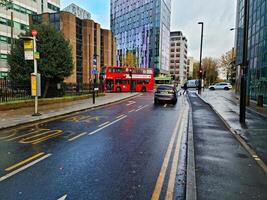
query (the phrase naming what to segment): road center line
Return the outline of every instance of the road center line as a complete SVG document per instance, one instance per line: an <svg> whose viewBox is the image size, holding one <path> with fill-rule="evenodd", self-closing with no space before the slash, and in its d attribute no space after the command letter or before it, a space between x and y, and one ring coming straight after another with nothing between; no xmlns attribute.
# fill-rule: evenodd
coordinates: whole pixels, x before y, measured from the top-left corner
<svg viewBox="0 0 267 200"><path fill-rule="evenodd" d="M40 153L39 153L24 160L18 163L13 165L10 167L5 169L5 171L10 171L23 165L26 163L27 163L35 159L36 158L41 156L45 154L46 153L42 152Z"/></svg>
<svg viewBox="0 0 267 200"><path fill-rule="evenodd" d="M176 136L178 133L178 129L180 126L183 114L184 114L184 109L183 111L179 117L176 124L175 128L172 134L172 136L170 142L168 146L167 152L166 152L163 163L159 174L156 184L153 194L151 198L151 200L159 200L160 196L164 181L166 173L168 166L169 161L171 156L172 148L173 150L174 143Z"/></svg>
<svg viewBox="0 0 267 200"><path fill-rule="evenodd" d="M27 169L28 168L38 163L47 158L51 156L53 154L48 154L44 156L34 161L33 161L22 167L17 169L17 170L12 171L11 173L7 174L4 176L0 178L0 182L1 182L7 179L20 172Z"/></svg>
<svg viewBox="0 0 267 200"><path fill-rule="evenodd" d="M108 121L106 122L101 124L97 127L101 127L105 125L110 123L110 121Z"/></svg>
<svg viewBox="0 0 267 200"><path fill-rule="evenodd" d="M121 115L116 117L116 119L122 118L123 117L127 115L123 114Z"/></svg>
<svg viewBox="0 0 267 200"><path fill-rule="evenodd" d="M134 108L133 110L131 110L127 113L131 113L135 111Z"/></svg>
<svg viewBox="0 0 267 200"><path fill-rule="evenodd" d="M133 101L129 101L129 103L125 105L129 106L134 104L137 103Z"/></svg>
<svg viewBox="0 0 267 200"><path fill-rule="evenodd" d="M87 134L87 132L84 132L72 138L68 139L68 141L73 141Z"/></svg>
<svg viewBox="0 0 267 200"><path fill-rule="evenodd" d="M144 105L146 106L143 106L136 110L135 112L137 112L147 107L148 107L148 105Z"/></svg>
<svg viewBox="0 0 267 200"><path fill-rule="evenodd" d="M179 133L177 139L175 150L175 152L173 158L170 175L169 176L169 180L166 194L165 199L166 200L173 200L174 189L176 176L177 172L178 163L179 159L180 147L183 136L185 129L185 122L187 118L187 114L186 117L183 117L179 129ZM186 113L188 113L188 109L186 107Z"/></svg>
<svg viewBox="0 0 267 200"><path fill-rule="evenodd" d="M126 115L124 115L124 116L106 125L88 134L88 135L92 135L110 126L122 120L128 116Z"/></svg>
<svg viewBox="0 0 267 200"><path fill-rule="evenodd" d="M65 200L67 196L68 195L65 195L60 198L57 200Z"/></svg>

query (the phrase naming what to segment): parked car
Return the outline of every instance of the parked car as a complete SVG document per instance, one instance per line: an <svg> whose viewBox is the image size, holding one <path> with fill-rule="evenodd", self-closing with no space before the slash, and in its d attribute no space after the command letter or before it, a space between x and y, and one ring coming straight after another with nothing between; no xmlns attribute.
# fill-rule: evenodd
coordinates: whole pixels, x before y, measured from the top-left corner
<svg viewBox="0 0 267 200"><path fill-rule="evenodd" d="M162 102L165 102L172 103L174 106L177 102L177 91L175 86L171 85L159 85L156 90L154 94L154 104L158 104Z"/></svg>
<svg viewBox="0 0 267 200"><path fill-rule="evenodd" d="M209 88L211 90L228 90L232 89L232 85L230 83L222 82L221 83L217 83L213 85L210 85Z"/></svg>

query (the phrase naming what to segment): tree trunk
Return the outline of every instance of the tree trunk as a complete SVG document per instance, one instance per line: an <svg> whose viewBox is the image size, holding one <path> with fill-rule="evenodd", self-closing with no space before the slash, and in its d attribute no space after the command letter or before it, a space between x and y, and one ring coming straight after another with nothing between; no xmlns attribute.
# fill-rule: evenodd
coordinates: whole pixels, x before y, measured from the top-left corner
<svg viewBox="0 0 267 200"><path fill-rule="evenodd" d="M43 97L46 98L49 87L50 83L50 82L49 78L46 82L44 92Z"/></svg>

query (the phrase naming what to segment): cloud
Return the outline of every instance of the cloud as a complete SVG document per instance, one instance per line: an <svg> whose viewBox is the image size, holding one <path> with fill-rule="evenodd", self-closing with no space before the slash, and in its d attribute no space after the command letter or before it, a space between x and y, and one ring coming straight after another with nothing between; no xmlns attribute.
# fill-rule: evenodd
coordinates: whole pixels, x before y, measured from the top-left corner
<svg viewBox="0 0 267 200"><path fill-rule="evenodd" d="M200 0L173 0L172 5L172 13L171 30L180 30L184 33L188 40L189 46L189 55L198 58L200 49L200 30L201 26L197 24L200 20L204 22L204 32L203 57L220 57L224 53L229 50L234 46L234 32L231 32L229 29L235 26L235 17L236 5L235 1L231 0L222 0L218 1L204 0L198 1Z"/></svg>

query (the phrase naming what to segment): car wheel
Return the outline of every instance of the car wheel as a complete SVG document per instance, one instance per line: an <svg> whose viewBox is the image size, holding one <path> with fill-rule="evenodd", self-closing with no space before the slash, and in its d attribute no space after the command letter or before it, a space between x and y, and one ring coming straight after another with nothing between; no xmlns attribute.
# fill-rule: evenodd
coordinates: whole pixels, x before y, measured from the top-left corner
<svg viewBox="0 0 267 200"><path fill-rule="evenodd" d="M154 105L158 105L159 104L159 100L155 98L154 99Z"/></svg>
<svg viewBox="0 0 267 200"><path fill-rule="evenodd" d="M224 90L229 90L229 88L227 87L225 87Z"/></svg>
<svg viewBox="0 0 267 200"><path fill-rule="evenodd" d="M175 100L171 102L173 103L171 104L176 105L177 101L178 100Z"/></svg>
<svg viewBox="0 0 267 200"><path fill-rule="evenodd" d="M121 88L119 87L117 87L116 90L117 93L120 93L121 92Z"/></svg>
<svg viewBox="0 0 267 200"><path fill-rule="evenodd" d="M216 90L215 89L214 87L212 87L208 89L212 90Z"/></svg>

